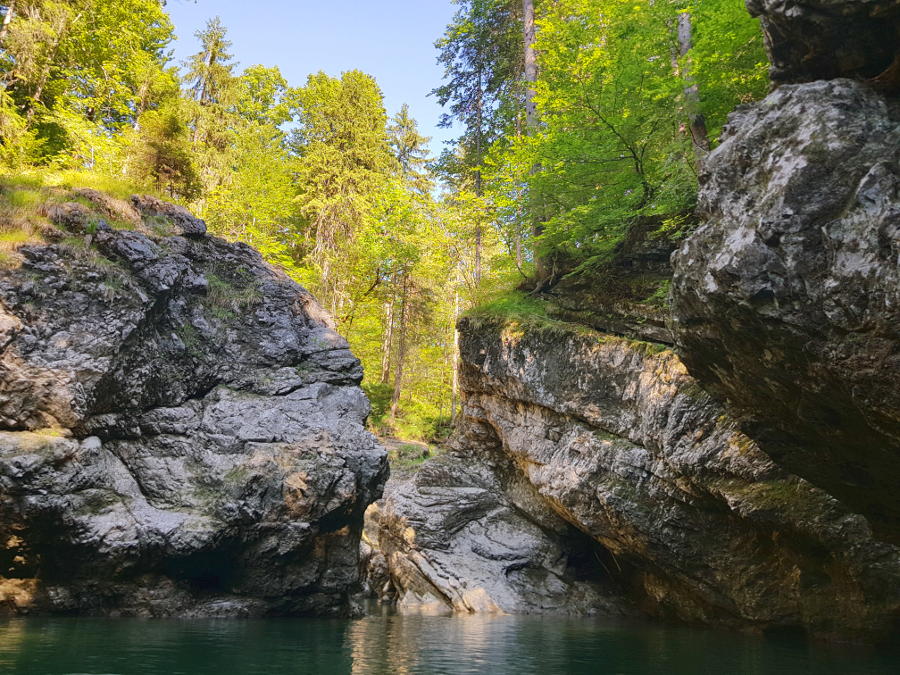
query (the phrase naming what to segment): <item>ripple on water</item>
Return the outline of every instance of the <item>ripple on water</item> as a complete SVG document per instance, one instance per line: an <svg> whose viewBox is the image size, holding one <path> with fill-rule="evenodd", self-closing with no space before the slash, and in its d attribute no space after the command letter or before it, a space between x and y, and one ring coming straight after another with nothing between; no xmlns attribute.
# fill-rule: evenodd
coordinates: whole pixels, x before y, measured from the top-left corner
<svg viewBox="0 0 900 675"><path fill-rule="evenodd" d="M413 617L389 615L353 620L164 621L85 619L17 619L0 622L0 673L55 675L272 675L282 673L350 673L447 674L489 673L493 675L532 673L616 674L643 675L707 673L769 675L811 673L817 675L879 675L900 672L900 652L824 645L796 640L763 639L716 631L576 619L507 616Z"/></svg>

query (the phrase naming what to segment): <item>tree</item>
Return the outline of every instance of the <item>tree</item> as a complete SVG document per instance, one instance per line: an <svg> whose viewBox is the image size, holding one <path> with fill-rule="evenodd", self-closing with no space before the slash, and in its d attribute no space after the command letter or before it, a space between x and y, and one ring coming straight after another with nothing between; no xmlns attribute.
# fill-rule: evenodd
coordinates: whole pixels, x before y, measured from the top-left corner
<svg viewBox="0 0 900 675"><path fill-rule="evenodd" d="M447 173L457 173L457 183L469 183L477 196L483 195L483 164L488 149L510 126L517 113L515 101L519 98L518 76L521 71L521 57L519 23L515 14L517 5L506 0L457 0L459 9L444 35L435 45L439 50L438 62L444 66L445 83L433 91L439 102L450 110L442 117L441 126L450 127L455 120L463 124L464 132L457 142L459 153L445 155L441 163ZM474 276L479 282L482 275L483 231L477 227L474 238Z"/></svg>
<svg viewBox="0 0 900 675"><path fill-rule="evenodd" d="M161 102L153 96L162 95L173 81L171 73L166 73L166 47L172 38L173 29L158 0L18 0L8 6L4 18L0 72L12 106L25 121L25 135L36 139L42 157L62 163L115 167L120 165L121 145L117 141L121 132L134 124L143 111Z"/></svg>
<svg viewBox="0 0 900 675"><path fill-rule="evenodd" d="M523 41L524 45L523 52L525 91L525 105L526 127L531 134L537 129L538 122L537 107L535 103L535 88L538 78L538 70L537 53L535 49L536 32L535 21L535 11L534 0L523 0Z"/></svg>
<svg viewBox="0 0 900 675"><path fill-rule="evenodd" d="M244 120L262 125L269 125L276 128L290 121L293 92L277 66L270 68L260 65L254 65L245 69L236 82L235 111Z"/></svg>
<svg viewBox="0 0 900 675"><path fill-rule="evenodd" d="M697 160L698 167L710 149L708 133L705 118L701 110L700 93L692 71L690 52L693 44L692 34L693 30L690 10L685 10L678 14L677 22L678 54L677 73L683 78L685 85L683 94L690 133Z"/></svg>
<svg viewBox="0 0 900 675"><path fill-rule="evenodd" d="M8 4L6 5L2 25L0 28L0 44L1 46L6 37L12 19L15 14L15 0L8 0Z"/></svg>
<svg viewBox="0 0 900 675"><path fill-rule="evenodd" d="M230 62L232 56L228 51L232 43L226 39L227 32L218 16L208 21L204 30L196 32L195 36L201 42L201 49L186 62L187 72L184 78L192 98L202 105L221 103L232 82L234 64Z"/></svg>
<svg viewBox="0 0 900 675"><path fill-rule="evenodd" d="M418 130L418 126L415 120L411 118L408 104L403 104L400 111L393 117L388 128L390 144L397 159L402 176L416 192L423 195L428 193L434 187L426 168L430 160L430 152L428 148L429 138L421 135Z"/></svg>
<svg viewBox="0 0 900 675"><path fill-rule="evenodd" d="M201 186L194 164L192 150L188 135L188 129L183 113L176 103L163 109L144 112L139 121L139 130L133 132L134 138L129 150L129 161L130 175L139 181L152 183L157 189L166 191L172 196L191 200L199 197Z"/></svg>
<svg viewBox="0 0 900 675"><path fill-rule="evenodd" d="M360 230L372 203L372 196L381 190L397 165L390 148L386 126L387 118L380 90L372 78L359 71L348 71L338 79L322 73L310 76L306 85L296 92L299 127L293 131L290 144L297 157L296 168L300 213L304 220L303 235L308 243L309 259L318 270L313 285L322 301L337 315L347 300L346 281L335 269Z"/></svg>

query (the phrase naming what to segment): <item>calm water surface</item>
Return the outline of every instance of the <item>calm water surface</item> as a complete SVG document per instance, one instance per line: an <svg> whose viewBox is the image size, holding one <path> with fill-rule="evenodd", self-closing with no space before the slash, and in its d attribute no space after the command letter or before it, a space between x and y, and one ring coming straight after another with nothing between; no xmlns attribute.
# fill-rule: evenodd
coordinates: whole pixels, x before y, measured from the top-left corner
<svg viewBox="0 0 900 675"><path fill-rule="evenodd" d="M900 652L830 647L797 641L762 639L713 631L643 625L611 624L593 620L527 617L425 617L373 616L358 620L161 621L86 619L18 619L0 622L0 673L159 675L275 675L283 673L484 673L488 674L561 673L658 675L707 673L738 674L900 674Z"/></svg>

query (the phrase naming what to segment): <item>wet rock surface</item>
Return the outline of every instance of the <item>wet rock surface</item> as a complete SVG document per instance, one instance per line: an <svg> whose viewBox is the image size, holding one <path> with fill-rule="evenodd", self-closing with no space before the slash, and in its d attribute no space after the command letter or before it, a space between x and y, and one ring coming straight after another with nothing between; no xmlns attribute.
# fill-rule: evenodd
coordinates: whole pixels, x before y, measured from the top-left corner
<svg viewBox="0 0 900 675"><path fill-rule="evenodd" d="M571 610L622 615L634 606L653 616L757 630L802 629L820 636L857 637L885 636L900 605L900 550L875 538L867 521L832 496L774 463L696 383L673 352L653 345L556 324L543 328L498 321L462 322L462 386L467 395L455 454L429 462L417 477L387 493L376 522L385 563L400 598L444 609L495 611L491 603L466 600L466 592L478 589L504 612L552 606L575 591L571 586L555 594L539 583L518 586L498 573L515 558L530 562L527 568L547 579L555 545L563 552L587 551L578 572L594 593L568 604ZM494 555L478 560L470 552L488 538ZM538 533L530 547L521 545L530 526Z"/></svg>
<svg viewBox="0 0 900 675"><path fill-rule="evenodd" d="M827 491L867 517L880 536L897 544L900 536L900 372L900 117L897 105L861 83L842 79L781 87L763 101L734 112L722 144L708 159L700 196L700 215L706 220L673 257L673 331L688 368L702 385L730 404L746 430L776 462Z"/></svg>
<svg viewBox="0 0 900 675"><path fill-rule="evenodd" d="M359 387L361 366L309 293L265 264L253 248L202 235L206 225L178 207L136 199L147 231L114 231L107 226L56 244L23 246L21 266L0 270L0 605L16 612L42 611L151 616L248 616L268 614L345 614L353 610L350 596L358 590L358 545L364 509L380 495L387 471L384 452L363 426L369 405ZM177 235L151 234L165 227Z"/></svg>

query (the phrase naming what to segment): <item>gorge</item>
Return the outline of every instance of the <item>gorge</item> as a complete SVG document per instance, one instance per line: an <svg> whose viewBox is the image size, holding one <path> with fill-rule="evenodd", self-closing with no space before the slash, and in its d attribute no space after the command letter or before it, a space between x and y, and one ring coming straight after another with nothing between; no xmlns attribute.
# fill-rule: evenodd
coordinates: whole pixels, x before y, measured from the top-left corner
<svg viewBox="0 0 900 675"><path fill-rule="evenodd" d="M360 387L364 369L316 298L248 245L220 239L186 209L151 196L116 197L90 189L50 191L41 242L17 246L12 263L0 266L0 614L67 614L112 617L358 617L364 600L379 600L404 615L547 614L694 625L849 642L891 642L900 627L900 265L900 4L895 0L748 0L749 12L761 17L772 67L772 92L733 111L715 149L701 161L698 209L682 230L658 216L641 217L613 252L602 278L572 276L522 290L515 306L486 303L467 312L458 323L460 412L446 453L428 460L412 474L389 477L387 454L365 424L372 408Z"/></svg>

